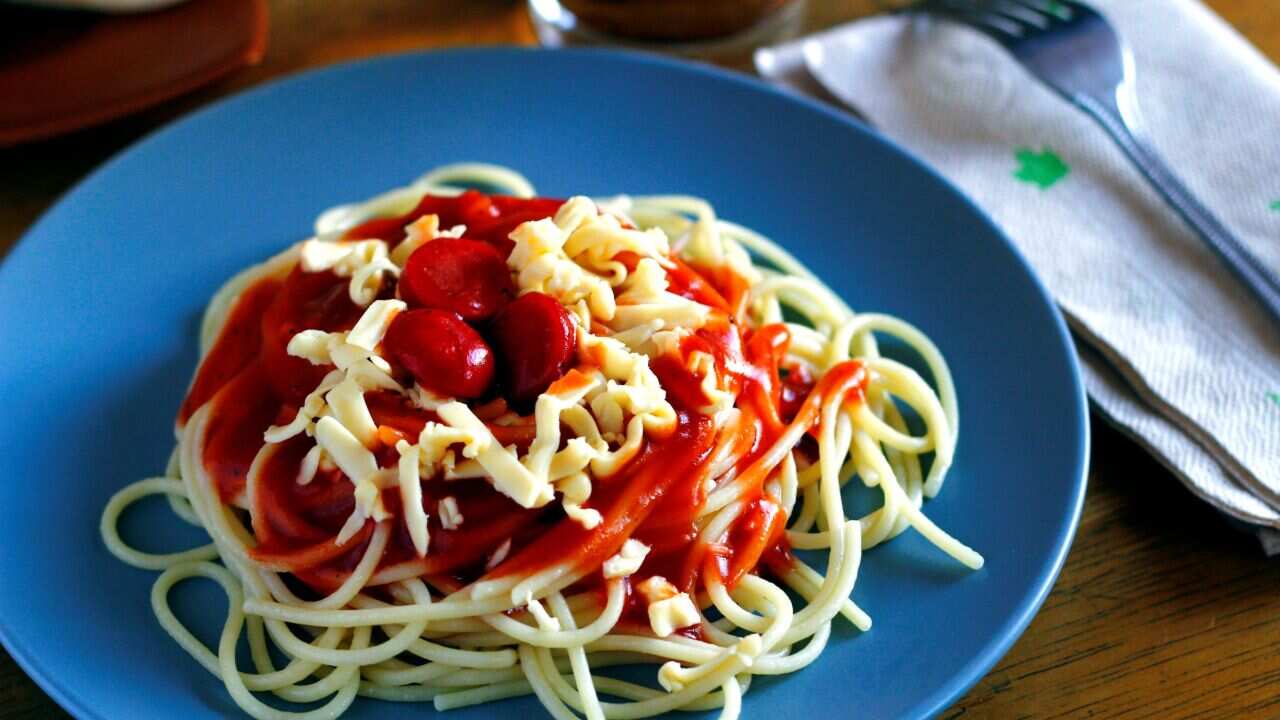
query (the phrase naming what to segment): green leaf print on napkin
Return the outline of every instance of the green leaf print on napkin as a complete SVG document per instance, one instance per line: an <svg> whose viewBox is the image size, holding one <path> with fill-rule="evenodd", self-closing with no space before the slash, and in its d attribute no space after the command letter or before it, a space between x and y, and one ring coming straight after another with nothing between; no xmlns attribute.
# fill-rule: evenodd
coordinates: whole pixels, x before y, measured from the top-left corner
<svg viewBox="0 0 1280 720"><path fill-rule="evenodd" d="M1280 212L1280 200L1275 200L1269 206L1271 210L1275 211Z"/></svg>
<svg viewBox="0 0 1280 720"><path fill-rule="evenodd" d="M1066 176L1070 170L1069 166L1054 152L1047 146L1037 153L1030 148L1023 147L1015 149L1015 157L1019 164L1019 168L1014 172L1014 177L1027 183L1036 185L1043 190L1048 188Z"/></svg>
<svg viewBox="0 0 1280 720"><path fill-rule="evenodd" d="M1280 392L1268 392L1267 397L1271 400L1278 406L1280 406Z"/></svg>

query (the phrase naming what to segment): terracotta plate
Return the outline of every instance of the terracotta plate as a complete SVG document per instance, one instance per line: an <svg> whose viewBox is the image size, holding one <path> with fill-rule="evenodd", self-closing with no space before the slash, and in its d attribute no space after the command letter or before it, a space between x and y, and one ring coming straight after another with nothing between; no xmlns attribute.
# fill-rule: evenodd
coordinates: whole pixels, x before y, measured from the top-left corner
<svg viewBox="0 0 1280 720"><path fill-rule="evenodd" d="M267 30L266 0L191 0L168 9L133 15L108 15L97 13L37 8L0 3L0 146L51 136L121 116L188 91L241 66L258 61L265 50Z"/></svg>

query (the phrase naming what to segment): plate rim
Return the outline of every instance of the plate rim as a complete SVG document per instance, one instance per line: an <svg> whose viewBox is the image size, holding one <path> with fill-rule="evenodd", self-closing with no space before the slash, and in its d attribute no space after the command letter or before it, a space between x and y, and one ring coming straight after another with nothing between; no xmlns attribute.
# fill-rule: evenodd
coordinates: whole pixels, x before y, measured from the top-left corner
<svg viewBox="0 0 1280 720"><path fill-rule="evenodd" d="M1030 590L987 643L931 694L921 697L906 717L933 717L952 705L989 673L1022 635L1054 587L1073 544L1080 521L1087 490L1092 441L1088 404L1079 358L1063 314L1033 267L991 216L947 178L908 149L851 114L787 88L779 88L753 76L713 66L631 50L612 48L580 48L558 49L524 46L487 45L452 48L410 50L330 63L291 72L220 98L147 132L107 158L56 198L20 236L0 264L0 282L6 282L14 259L30 251L32 237L39 234L48 219L98 177L143 147L210 115L322 75L358 72L373 66L432 59L444 55L562 55L589 61L595 58L661 68L665 72L684 73L780 97L847 127L924 173L950 193L1001 242L1030 281L1035 294L1048 309L1053 330L1064 351L1068 367L1067 380L1076 403L1063 409L1073 415L1079 439L1074 450L1073 486L1063 526L1054 539L1055 551L1036 572ZM0 615L0 642L26 675L66 711L76 717L102 720L102 716L60 685L57 678L44 671L34 650L16 643L5 617Z"/></svg>

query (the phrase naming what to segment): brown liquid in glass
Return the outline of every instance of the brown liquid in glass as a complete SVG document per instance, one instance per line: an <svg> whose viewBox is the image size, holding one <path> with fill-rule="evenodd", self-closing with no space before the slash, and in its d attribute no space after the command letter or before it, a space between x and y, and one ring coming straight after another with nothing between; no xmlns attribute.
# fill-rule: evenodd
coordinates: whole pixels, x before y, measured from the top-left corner
<svg viewBox="0 0 1280 720"><path fill-rule="evenodd" d="M706 41L731 36L751 28L792 0L561 0L561 4L575 15L582 24L596 31L616 37L647 41L686 42Z"/></svg>

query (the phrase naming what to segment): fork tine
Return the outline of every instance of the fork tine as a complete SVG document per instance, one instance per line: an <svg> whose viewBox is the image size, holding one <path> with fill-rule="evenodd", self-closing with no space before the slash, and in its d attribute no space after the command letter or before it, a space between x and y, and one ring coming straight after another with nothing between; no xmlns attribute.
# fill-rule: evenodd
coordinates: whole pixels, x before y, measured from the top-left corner
<svg viewBox="0 0 1280 720"><path fill-rule="evenodd" d="M920 7L932 14L950 19L980 31L1005 45L1016 42L1026 34L1022 25L1008 18L979 9L966 0L927 0Z"/></svg>
<svg viewBox="0 0 1280 720"><path fill-rule="evenodd" d="M985 4L990 11L999 14L1023 25L1026 29L1034 31L1047 29L1054 17L1046 14L1043 10L1028 3L1011 0L990 0Z"/></svg>
<svg viewBox="0 0 1280 720"><path fill-rule="evenodd" d="M1046 17L1050 22L1071 20L1074 15L1088 11L1088 7L1077 0L1006 0L1012 3L1035 11Z"/></svg>

